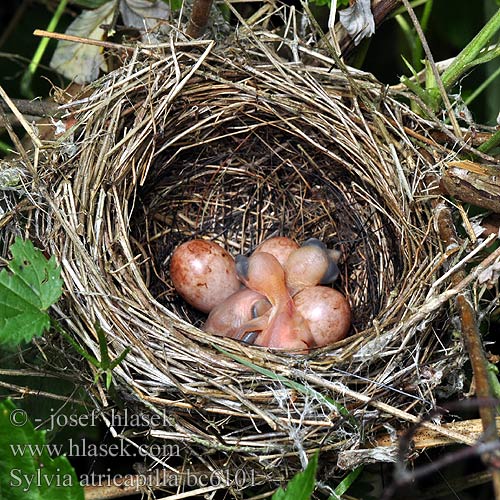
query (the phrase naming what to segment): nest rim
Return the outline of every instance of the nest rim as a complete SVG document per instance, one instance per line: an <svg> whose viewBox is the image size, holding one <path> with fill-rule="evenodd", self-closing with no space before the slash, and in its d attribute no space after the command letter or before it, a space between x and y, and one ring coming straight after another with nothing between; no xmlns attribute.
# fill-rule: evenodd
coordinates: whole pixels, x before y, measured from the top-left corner
<svg viewBox="0 0 500 500"><path fill-rule="evenodd" d="M323 68L302 68L278 61L259 60L251 72L242 52L240 65L218 53L203 52L195 56L183 47L160 62L154 61L156 75L153 80L142 76L152 62L135 60L137 83L130 85L129 66L105 78L78 112L80 131L77 156L69 157L64 140L48 153L40 175L46 190L41 193L49 209L36 211L34 232L61 261L67 291L64 310L58 311L67 328L96 355L99 351L95 323L110 337L110 347L117 355L128 346L132 346L131 354L115 371L121 389L135 401L185 415L186 409L174 402L176 395L199 415L201 401L210 408L204 414L252 421L259 418L262 424L286 436L287 424L276 389L268 390L282 378L301 379L315 392L341 387L361 383L360 394L385 398L396 408L409 408L414 404L386 389L386 380L400 381L394 371L387 377L384 360L407 362L404 345L437 344L430 323L443 312L440 304L419 317L419 309L429 303L429 284L442 251L438 239L431 234L432 215L428 205L430 195L419 187L423 177L436 168L406 135L404 121L413 121L412 126L425 137L425 124L406 106L390 96L380 97L381 87L360 75L353 76L363 83L363 96L355 94L349 106L344 93L350 77ZM181 157L190 134L202 136L201 145L211 141L209 126L219 126L240 103L240 112L255 119L254 129L263 117L246 109L249 101L263 106L260 112L274 114L276 121L283 120L277 128L303 138L303 145L319 150L329 161L336 160L361 182L355 186L361 199L370 206L373 191L385 200L376 207L397 230L401 280L394 269L393 289L382 287L387 299L380 312L350 337L333 345L317 349L306 355L271 351L205 333L152 295L139 264L143 255L130 237L130 223L141 189L147 188L158 157L178 148L162 166L166 169ZM353 123L365 151L343 150L344 157L314 142L335 127ZM242 457L254 457L258 450L267 449L272 457L280 448L286 457L296 444L289 434L284 445L270 440L268 446L246 447L257 434L250 432L228 448ZM340 426L352 432L351 426L322 401L315 401L316 421L310 428L340 419ZM384 160L379 164L362 156L375 147L369 140L388 133L394 141L377 151ZM378 101L379 109L365 109L352 119L366 95ZM186 103L209 110L191 128L187 125L194 112ZM299 422L309 396L299 393L294 422ZM341 398L345 407L356 409L360 402L346 392ZM303 441L304 450L312 450L326 435L318 432L321 437ZM356 439L347 439L342 447L329 442L325 447L336 451L353 446ZM193 441L202 447L214 446L214 438L199 437ZM177 129L168 126L177 111L182 118ZM137 115L124 127L123 117L132 109ZM314 139L304 136L300 123L314 131ZM180 64L185 64L182 83L175 74ZM420 399L433 402L432 387ZM169 438L183 440L182 431L176 430ZM301 89L305 81L309 92L316 90L315 99ZM331 116L342 108L346 113L335 121ZM239 250L250 251L251 244L239 242ZM443 361L429 358L428 364L442 367ZM263 402L264 394L275 395L273 403ZM377 271L383 275L385 262L382 257ZM346 383L339 377L354 368ZM131 96L135 90L136 103L147 102L147 106L137 106ZM158 128L163 130L162 144L158 145ZM115 95L111 94L120 84L126 87ZM225 66L214 71L213 65L222 61ZM259 73L259 86L255 85L253 72ZM417 205L421 210L418 217L411 215ZM200 369L208 376L204 386ZM147 120L149 128L137 133ZM284 383L289 399L293 391ZM450 352L458 353L456 346L449 345ZM154 116L148 116L149 109L155 107ZM269 375L269 370L279 375L277 379ZM373 378L362 382L367 372ZM167 74L167 85L159 82ZM226 99L219 97L225 89Z"/></svg>

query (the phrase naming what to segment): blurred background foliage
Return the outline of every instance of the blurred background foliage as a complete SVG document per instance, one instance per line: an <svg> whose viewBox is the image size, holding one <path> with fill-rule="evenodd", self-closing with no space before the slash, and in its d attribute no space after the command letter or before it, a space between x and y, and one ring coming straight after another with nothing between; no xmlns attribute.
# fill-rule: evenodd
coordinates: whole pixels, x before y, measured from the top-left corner
<svg viewBox="0 0 500 500"><path fill-rule="evenodd" d="M40 41L32 33L35 28L45 29L49 24L61 0L15 0L0 2L0 84L11 97L23 97L20 87L20 81ZM439 61L455 56L474 36L498 8L500 0L477 0L473 2L466 0L418 0L413 2L420 20L425 10L428 17L426 32L435 60ZM410 73L403 60L407 59L416 69L420 58L411 45L418 41L409 19L404 13L398 21L394 15L381 25L372 38L362 43L351 63L373 73L381 81L388 84L398 83L401 75ZM470 106L475 122L494 126L500 107L500 77L496 79ZM41 65L31 85L32 96L45 96L49 94L52 84L63 87L67 82L48 67L57 42L51 40L41 60ZM461 94L464 100L499 67L498 60L476 68L460 80L454 92ZM73 19L81 12L82 5L87 8L101 4L106 0L76 0L69 2L55 31L64 32ZM320 24L325 27L328 17L327 0L315 0L312 6ZM286 0L294 4L300 9L300 0ZM338 0L339 7L346 4L346 0ZM408 29L406 34L402 28L405 24Z"/></svg>

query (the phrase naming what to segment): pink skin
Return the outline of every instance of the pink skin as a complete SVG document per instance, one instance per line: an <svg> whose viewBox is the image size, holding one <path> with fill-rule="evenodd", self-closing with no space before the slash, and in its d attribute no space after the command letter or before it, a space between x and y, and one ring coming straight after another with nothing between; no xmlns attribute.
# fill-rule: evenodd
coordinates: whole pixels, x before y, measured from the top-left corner
<svg viewBox="0 0 500 500"><path fill-rule="evenodd" d="M316 244L307 244L292 252L285 264L284 268L286 276L286 283L292 297L305 288L318 285L320 283L332 282L335 278L331 279L334 275L327 277L327 275L331 269L329 266L334 266L338 270L332 252Z"/></svg>
<svg viewBox="0 0 500 500"><path fill-rule="evenodd" d="M343 339L347 336L351 322L351 310L347 299L338 291L328 287L320 286L314 286L303 290L294 297L294 301L297 309L308 323L314 340L314 347L320 347L328 345Z"/></svg>
<svg viewBox="0 0 500 500"><path fill-rule="evenodd" d="M278 261L283 268L290 255L293 251L299 248L299 245L293 240L287 237L283 237L273 237L266 240L259 245L254 251L254 253L259 252L263 252L268 253L274 256Z"/></svg>
<svg viewBox="0 0 500 500"><path fill-rule="evenodd" d="M187 302L202 312L208 313L216 306L240 289L241 285L236 273L235 262L231 255L214 242L199 239L185 242L174 251L170 264L171 279L176 290Z"/></svg>
<svg viewBox="0 0 500 500"><path fill-rule="evenodd" d="M271 308L271 305L265 297L257 292L246 288L235 293L228 298L222 303L218 305L211 311L203 328L207 332L234 338L240 330L242 326L263 315ZM247 338L252 338L251 333ZM245 337L240 340L246 340Z"/></svg>
<svg viewBox="0 0 500 500"><path fill-rule="evenodd" d="M265 252L256 252L248 259L241 257L237 262L237 270L241 281L249 288L265 296L271 304L272 307L268 318L264 316L257 318L242 326L235 338L243 338L248 331L263 330L254 343L258 345L275 348L299 350L308 350L313 341L309 328L307 324L297 310L285 284L285 277L283 269L275 257Z"/></svg>

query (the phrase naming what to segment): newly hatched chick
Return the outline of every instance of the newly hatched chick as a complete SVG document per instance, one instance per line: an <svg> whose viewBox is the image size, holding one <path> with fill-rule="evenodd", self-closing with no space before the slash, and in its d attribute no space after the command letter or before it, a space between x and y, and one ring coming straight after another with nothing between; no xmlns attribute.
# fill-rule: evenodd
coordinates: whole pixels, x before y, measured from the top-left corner
<svg viewBox="0 0 500 500"><path fill-rule="evenodd" d="M305 288L321 284L323 285L333 283L337 278L339 274L339 270L334 256L338 254L328 250L324 243L314 237L305 242L300 248L292 252L285 263L284 268L286 279L286 284L292 297Z"/></svg>
<svg viewBox="0 0 500 500"><path fill-rule="evenodd" d="M256 318L240 328L235 337L241 339L249 332L262 330L255 340L255 344L275 348L299 350L307 350L313 341L308 325L297 310L293 301L286 287L284 270L273 255L263 252L257 252L248 257L240 255L236 257L236 270L239 278L247 287L265 296L271 304L270 314Z"/></svg>
<svg viewBox="0 0 500 500"><path fill-rule="evenodd" d="M211 311L203 328L207 332L229 337L234 337L239 333L242 326L259 317L263 316L271 307L270 302L261 294L253 290L246 288L237 292L232 295L222 303L218 305ZM252 343L261 331L247 331L240 340L245 342Z"/></svg>

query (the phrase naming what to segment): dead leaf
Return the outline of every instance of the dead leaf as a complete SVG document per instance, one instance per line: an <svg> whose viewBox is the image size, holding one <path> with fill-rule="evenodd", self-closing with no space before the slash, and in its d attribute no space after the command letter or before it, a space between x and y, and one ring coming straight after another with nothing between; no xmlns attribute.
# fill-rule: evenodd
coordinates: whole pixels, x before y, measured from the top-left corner
<svg viewBox="0 0 500 500"><path fill-rule="evenodd" d="M478 279L479 284L486 284L488 289L489 288L493 287L498 280L500 276L500 262L497 262L487 268L479 274Z"/></svg>
<svg viewBox="0 0 500 500"><path fill-rule="evenodd" d="M170 15L170 8L167 4L160 0L127 0L120 3L120 10L123 21L126 26L138 29L139 31L148 33L145 41L149 43L155 43L157 38L149 32L163 21L168 19Z"/></svg>
<svg viewBox="0 0 500 500"><path fill-rule="evenodd" d="M107 70L106 64L103 55L103 48L97 46L80 43L71 42L62 40L58 44L51 61L50 66L67 78L77 83L88 83L97 79L99 73L99 69ZM115 2L109 2L94 10L85 10L72 22L66 31L66 34L97 40L102 40L104 35L104 31L100 26L104 24L110 24L112 20L115 7Z"/></svg>
<svg viewBox="0 0 500 500"><path fill-rule="evenodd" d="M358 0L351 6L338 12L340 23L341 23L353 40L355 45L358 45L364 38L369 37L375 32L375 22L371 11L370 0Z"/></svg>

